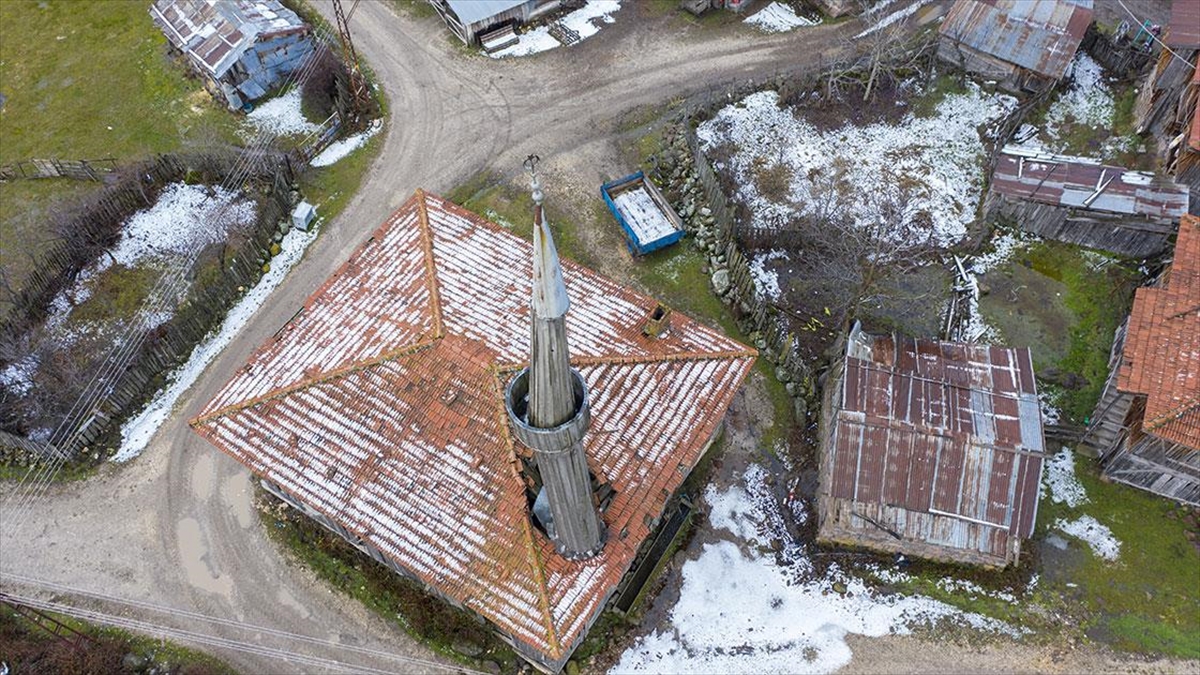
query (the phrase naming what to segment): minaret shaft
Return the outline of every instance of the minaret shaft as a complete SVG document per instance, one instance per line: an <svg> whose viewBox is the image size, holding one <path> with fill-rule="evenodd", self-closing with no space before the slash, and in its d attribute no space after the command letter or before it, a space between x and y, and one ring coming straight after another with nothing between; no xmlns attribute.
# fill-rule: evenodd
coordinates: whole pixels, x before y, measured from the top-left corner
<svg viewBox="0 0 1200 675"><path fill-rule="evenodd" d="M590 422L590 412L585 383L579 373L571 369L566 326L566 315L569 305L557 251L543 215L541 190L535 173L533 197L535 202L533 281L531 308L531 356L528 370L518 375L510 385L507 397L509 413L518 439L533 451L549 504L552 523L547 530L560 554L571 559L587 558L598 553L603 545L604 528L593 499L590 475L582 441ZM524 416L518 412L519 399L527 395Z"/></svg>

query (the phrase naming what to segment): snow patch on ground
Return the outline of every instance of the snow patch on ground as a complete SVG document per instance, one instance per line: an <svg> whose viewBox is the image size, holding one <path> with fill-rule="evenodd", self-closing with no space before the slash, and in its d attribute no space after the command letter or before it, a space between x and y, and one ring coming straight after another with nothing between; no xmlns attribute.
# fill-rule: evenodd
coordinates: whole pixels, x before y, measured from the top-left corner
<svg viewBox="0 0 1200 675"><path fill-rule="evenodd" d="M611 672L618 673L670 673L693 672L758 673L831 672L851 661L851 653L844 636L848 633L876 636L908 633L912 627L949 619L985 630L1015 632L1004 624L975 614L963 613L948 605L922 596L878 595L859 580L848 576L834 565L826 575L813 579L811 560L801 544L788 536L779 502L772 496L765 470L754 465L745 472L745 484L721 492L710 487L706 493L712 525L739 540L706 544L698 558L683 565L680 598L669 614L669 625L637 640ZM781 552L763 551L758 541L783 540Z"/></svg>
<svg viewBox="0 0 1200 675"><path fill-rule="evenodd" d="M601 27L598 23L610 24L616 22L612 15L620 9L621 0L588 0L587 4L559 19L558 23L578 34L581 41L598 33ZM518 43L486 55L495 58L523 56L542 52L562 46L561 42L551 35L549 26L541 26L518 36Z"/></svg>
<svg viewBox="0 0 1200 675"><path fill-rule="evenodd" d="M1056 425L1062 420L1062 412L1059 406L1059 394L1046 391L1038 391L1038 398L1044 425Z"/></svg>
<svg viewBox="0 0 1200 675"><path fill-rule="evenodd" d="M157 394L146 408L123 424L121 429L122 443L112 460L118 462L125 462L139 455L148 445L154 434L166 420L179 398L195 381L211 361L228 345L293 266L299 261L308 245L316 238L316 231L304 232L293 228L281 241L281 252L271 260L271 269L243 297L229 312L219 328L194 349L188 361L169 375L167 386Z"/></svg>
<svg viewBox="0 0 1200 675"><path fill-rule="evenodd" d="M881 19L873 25L865 30L854 36L854 39L859 39L870 35L880 30L882 30L912 15L922 7L927 4L931 0L916 0L913 4L891 13ZM876 13L891 2L884 2L873 7L870 13Z"/></svg>
<svg viewBox="0 0 1200 675"><path fill-rule="evenodd" d="M767 268L767 263L776 260L782 260L788 257L786 251L776 249L765 252L757 252L752 254L749 266L755 283L755 287L758 292L762 293L770 300L779 300L782 296L782 290L780 286L778 272Z"/></svg>
<svg viewBox="0 0 1200 675"><path fill-rule="evenodd" d="M70 344L78 337L67 328L68 319L74 307L86 301L92 294L92 284L97 277L115 264L129 268L150 264L164 269L173 264L184 264L209 244L225 240L231 230L251 224L256 214L256 206L254 202L220 186L190 185L173 182L164 187L158 199L152 206L134 213L123 226L118 242L79 274L72 285L64 289L52 300L46 325L51 335L63 345ZM146 316L146 326L152 328L169 320L172 315L169 311L159 311ZM171 298L162 304L172 306Z"/></svg>
<svg viewBox="0 0 1200 675"><path fill-rule="evenodd" d="M967 292L967 320L959 338L967 342L974 342L982 340L995 342L1000 341L1000 337L994 327L990 325L982 315L979 304L981 294L978 281L987 272L1009 261L1015 253L1039 239L1035 236L1019 232L1006 232L993 236L990 250L968 259L965 263L956 258L962 273L959 281L967 285L958 289Z"/></svg>
<svg viewBox="0 0 1200 675"><path fill-rule="evenodd" d="M1121 542L1114 537L1110 529L1089 515L1084 515L1073 521L1058 519L1055 524L1056 528L1069 535L1077 538L1086 543L1092 550L1095 555L1109 561L1116 561L1119 557Z"/></svg>
<svg viewBox="0 0 1200 675"><path fill-rule="evenodd" d="M1074 77L1066 89L1058 93L1047 109L1044 124L1041 129L1024 123L1013 137L1013 144L1024 148L1056 154L1072 154L1063 140L1063 127L1069 123L1080 124L1097 129L1111 129L1115 114L1115 101L1113 89L1104 75L1102 66L1081 50L1068 68L1067 77ZM1128 140L1114 138L1107 141L1102 156L1124 150Z"/></svg>
<svg viewBox="0 0 1200 675"><path fill-rule="evenodd" d="M310 165L314 167L323 167L331 165L344 158L362 146L382 128L381 120L375 120L370 128L358 134L336 141L328 146L310 161Z"/></svg>
<svg viewBox="0 0 1200 675"><path fill-rule="evenodd" d="M931 237L936 244L947 247L964 238L982 193L985 150L978 128L1004 117L1017 103L1013 97L985 94L972 84L968 93L947 96L932 116L922 119L908 114L899 125L848 126L822 131L797 116L791 108L780 109L776 91L759 92L721 110L714 118L702 124L697 134L707 151L729 141L736 148L725 167L735 175L739 198L750 207L753 227L780 229L801 216L817 214L835 204L861 225L879 217L880 203L876 196L882 175L904 176L913 180L904 212L905 226L896 230ZM789 194L782 204L761 195L754 175L764 164L784 164L790 172Z"/></svg>
<svg viewBox="0 0 1200 675"><path fill-rule="evenodd" d="M767 33L786 32L802 26L814 26L820 23L820 19L815 20L797 15L792 7L778 2L772 2L760 11L746 18L744 22L752 25Z"/></svg>
<svg viewBox="0 0 1200 675"><path fill-rule="evenodd" d="M136 213L127 221L117 244L110 253L117 264L131 267L147 258L166 258L185 255L190 256L210 244L225 240L232 227L249 224L255 216L255 204L247 199L238 199L238 193L219 186L189 185L182 183L174 183L166 186L153 206ZM108 255L100 259L107 262Z"/></svg>
<svg viewBox="0 0 1200 675"><path fill-rule="evenodd" d="M0 370L0 384L4 385L11 392L19 396L24 396L32 390L33 384L33 376L36 372L39 362L36 354L30 354L20 360L12 363Z"/></svg>
<svg viewBox="0 0 1200 675"><path fill-rule="evenodd" d="M1074 452L1064 447L1061 451L1045 460L1043 476L1043 494L1047 494L1053 502L1060 503L1072 508L1078 507L1088 502L1087 493L1075 474Z"/></svg>
<svg viewBox="0 0 1200 675"><path fill-rule="evenodd" d="M318 130L320 126L307 120L301 110L301 92L299 87L294 87L286 93L271 99L246 115L246 123L240 131L241 136L248 139L262 133L269 133L274 136L282 136L308 134Z"/></svg>

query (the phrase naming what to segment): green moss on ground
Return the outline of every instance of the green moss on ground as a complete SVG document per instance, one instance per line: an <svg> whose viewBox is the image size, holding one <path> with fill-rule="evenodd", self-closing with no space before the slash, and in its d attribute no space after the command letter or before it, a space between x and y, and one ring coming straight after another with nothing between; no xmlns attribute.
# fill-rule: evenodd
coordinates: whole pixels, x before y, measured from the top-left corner
<svg viewBox="0 0 1200 675"><path fill-rule="evenodd" d="M1037 538L1045 538L1059 519L1072 520L1086 514L1108 527L1121 545L1118 561L1110 562L1092 554L1086 545L1062 533L1071 547L1082 552L1073 568L1045 576L1039 592L1039 602L1066 602L1066 608L1077 621L1077 628L1093 638L1124 651L1158 653L1185 658L1200 658L1200 546L1193 542L1200 533L1187 509L1150 493L1103 479L1095 462L1079 457L1076 462L1076 475L1088 494L1088 502L1075 509L1043 499L1039 508Z"/></svg>
<svg viewBox="0 0 1200 675"><path fill-rule="evenodd" d="M1063 389L1058 403L1068 418L1081 423L1090 418L1107 378L1109 357L1116 328L1123 322L1131 306L1133 293L1141 279L1135 270L1114 257L1056 242L1044 241L1032 245L1025 254L1034 270L1065 285L1066 292L1062 300L1074 318L1065 355L1055 366L1063 373L1076 376L1079 386Z"/></svg>

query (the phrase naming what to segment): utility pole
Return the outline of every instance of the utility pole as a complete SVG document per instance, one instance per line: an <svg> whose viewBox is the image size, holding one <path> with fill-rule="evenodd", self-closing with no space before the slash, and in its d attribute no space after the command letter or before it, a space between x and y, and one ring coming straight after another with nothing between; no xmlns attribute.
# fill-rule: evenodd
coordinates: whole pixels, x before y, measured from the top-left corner
<svg viewBox="0 0 1200 675"><path fill-rule="evenodd" d="M356 51L353 44L348 22L358 7L360 0L353 0L349 12L344 11L341 0L332 0L344 60L350 71L350 88L353 101L352 108L355 118L349 122L352 127L359 126L362 113L370 107L370 95L365 78L362 74Z"/></svg>

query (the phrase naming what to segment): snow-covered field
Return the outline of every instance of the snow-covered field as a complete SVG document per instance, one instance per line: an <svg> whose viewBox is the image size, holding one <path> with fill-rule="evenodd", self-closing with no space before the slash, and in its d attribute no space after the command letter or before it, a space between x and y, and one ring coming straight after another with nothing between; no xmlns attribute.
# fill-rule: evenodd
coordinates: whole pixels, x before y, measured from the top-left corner
<svg viewBox="0 0 1200 675"><path fill-rule="evenodd" d="M305 232L293 228L282 240L280 253L272 259L270 270L242 298L229 312L219 328L194 349L187 362L169 375L167 386L137 415L129 419L121 428L122 444L112 460L119 462L127 461L139 455L146 447L154 434L167 418L178 399L195 381L216 355L229 344L271 292L284 278L289 270L299 261L308 245L317 237L315 229Z"/></svg>
<svg viewBox="0 0 1200 675"><path fill-rule="evenodd" d="M556 22L578 34L580 42L598 33L602 24L610 24L616 22L612 15L620 9L621 0L588 0L586 5L566 15ZM549 26L540 26L518 36L518 43L487 55L494 58L523 56L542 52L562 46L561 42L551 35Z"/></svg>
<svg viewBox="0 0 1200 675"><path fill-rule="evenodd" d="M812 19L798 15L792 7L778 2L772 2L746 18L744 22L752 25L764 32L771 33L786 32L801 27L815 26L821 23L820 18Z"/></svg>
<svg viewBox="0 0 1200 675"><path fill-rule="evenodd" d="M246 121L240 132L243 137L249 139L263 132L268 132L275 136L299 135L312 133L320 127L308 121L301 111L301 91L299 87L294 87L286 93L271 99L247 114Z"/></svg>
<svg viewBox="0 0 1200 675"><path fill-rule="evenodd" d="M821 130L799 117L792 108L780 108L777 92L762 91L726 107L699 128L698 135L707 152L728 141L736 147L727 165L717 168L731 172L740 188L737 196L750 207L754 227L780 229L796 218L836 205L859 224L878 217L881 176L903 176L909 197L903 211L905 223L896 229L931 238L937 245L950 246L963 238L974 217L983 187L984 144L978 129L1005 116L1017 103L1012 97L984 93L973 83L966 94L947 96L927 119L908 115L897 125L881 123ZM785 203L775 202L761 194L755 180L755 170L763 166L784 165L791 176Z"/></svg>
<svg viewBox="0 0 1200 675"><path fill-rule="evenodd" d="M713 527L724 532L726 539L706 545L698 559L685 562L679 600L670 611L669 624L637 640L613 669L614 673L768 673L831 672L850 662L851 652L844 637L850 633L871 636L908 633L912 627L947 620L983 630L1013 634L1019 633L1007 625L976 614L965 613L943 603L923 596L878 595L859 581L834 566L825 574L814 578L812 562L803 546L791 539L781 519L804 517L803 506L785 515L777 509L761 467L752 465L744 474L744 484L722 491L711 488L705 494ZM783 550L777 555L764 546L770 540L784 541Z"/></svg>

